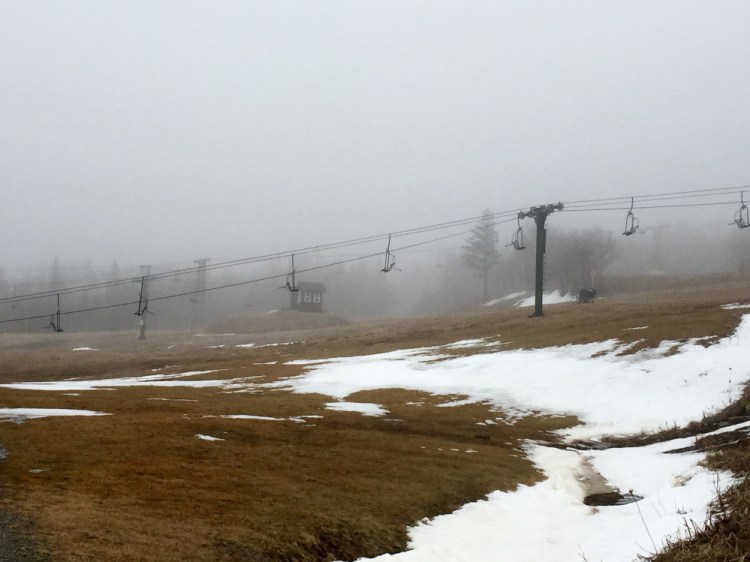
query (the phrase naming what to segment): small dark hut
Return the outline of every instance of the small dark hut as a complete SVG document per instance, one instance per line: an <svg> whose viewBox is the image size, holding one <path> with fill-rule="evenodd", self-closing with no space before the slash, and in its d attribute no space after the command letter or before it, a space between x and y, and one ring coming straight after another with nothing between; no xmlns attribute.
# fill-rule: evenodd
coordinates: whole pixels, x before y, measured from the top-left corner
<svg viewBox="0 0 750 562"><path fill-rule="evenodd" d="M326 290L324 283L306 282L299 282L297 286L298 291L290 293L290 309L305 312L323 312L323 295Z"/></svg>

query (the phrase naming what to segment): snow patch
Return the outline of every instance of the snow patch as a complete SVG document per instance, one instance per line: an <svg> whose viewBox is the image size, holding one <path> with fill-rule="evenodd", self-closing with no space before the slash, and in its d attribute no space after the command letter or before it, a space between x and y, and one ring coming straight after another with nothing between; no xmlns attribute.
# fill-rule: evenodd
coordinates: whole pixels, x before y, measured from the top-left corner
<svg viewBox="0 0 750 562"><path fill-rule="evenodd" d="M0 408L0 420L16 422L19 423L28 419L36 419L48 417L85 416L104 416L109 414L102 412L88 410L70 409L25 408Z"/></svg>
<svg viewBox="0 0 750 562"><path fill-rule="evenodd" d="M527 291L518 291L520 292L515 292L504 296L499 298L494 299L484 304L484 306L490 307L505 302L515 300L527 294Z"/></svg>
<svg viewBox="0 0 750 562"><path fill-rule="evenodd" d="M705 348L697 342L664 342L659 347L624 356L617 355L622 346L616 340L531 350L507 350L463 357L440 356L435 348L404 350L367 356L340 358L309 362L288 362L308 366L304 374L264 385L271 388L285 388L297 393L320 393L341 401L359 391L399 388L455 397L448 405L485 402L500 412L512 411L514 419L532 412L577 416L582 424L562 432L569 439L595 439L607 435L624 435L653 431L672 426L684 426L722 408L740 397L744 381L750 378L750 371L735 368L744 363L748 347L741 342L750 342L750 316L744 316L734 335Z"/></svg>
<svg viewBox="0 0 750 562"><path fill-rule="evenodd" d="M196 434L195 436L198 438L202 440L209 441L224 441L224 439L211 436L202 434Z"/></svg>
<svg viewBox="0 0 750 562"><path fill-rule="evenodd" d="M543 304L555 304L571 302L576 302L576 296L572 294L563 295L558 291L543 294ZM535 296L530 296L515 303L513 306L518 308L534 306L535 304Z"/></svg>
<svg viewBox="0 0 750 562"><path fill-rule="evenodd" d="M204 417L216 417L226 419L253 420L272 421L283 421L287 418L281 418L253 415L237 414L235 415L206 416Z"/></svg>
<svg viewBox="0 0 750 562"><path fill-rule="evenodd" d="M381 416L387 414L388 410L377 404L369 403L343 402L334 402L325 404L327 409L338 411L353 412L358 412L368 416Z"/></svg>
<svg viewBox="0 0 750 562"><path fill-rule="evenodd" d="M195 371L169 375L165 374L157 374L138 377L127 377L111 379L90 380L72 379L61 381L54 381L0 384L0 387L23 390L68 391L102 389L133 386L153 386L172 387L176 386L201 387L221 386L229 381L224 380L218 381L196 380L177 380L189 377L217 372L217 370L209 370L207 371Z"/></svg>
<svg viewBox="0 0 750 562"><path fill-rule="evenodd" d="M545 476L543 481L531 486L521 486L513 492L493 491L486 499L465 505L453 513L423 521L409 530L410 541L406 552L376 557L376 561L395 560L409 562L493 562L497 560L511 560L515 562L603 560L610 562L630 562L640 555L645 556L654 550L649 533L658 546L668 537L676 537L686 525L703 523L716 488L725 489L732 483L731 475L724 473L717 474L700 467L703 454L664 454L684 444L678 441L637 448L613 449L585 453L531 444L526 446L528 455ZM582 476L586 462L590 462L614 485L624 492L632 489L645 499L628 505L589 507L582 502L586 494L586 483Z"/></svg>

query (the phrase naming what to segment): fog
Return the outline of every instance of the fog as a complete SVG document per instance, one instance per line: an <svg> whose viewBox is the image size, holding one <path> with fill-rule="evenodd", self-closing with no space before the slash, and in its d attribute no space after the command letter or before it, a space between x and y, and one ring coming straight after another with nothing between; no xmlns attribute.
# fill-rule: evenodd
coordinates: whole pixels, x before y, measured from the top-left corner
<svg viewBox="0 0 750 562"><path fill-rule="evenodd" d="M33 286L53 291L52 279L76 285L120 275L138 277L142 263L163 271L193 266L193 260L210 257L214 263L421 227L480 215L485 207L501 213L554 202L750 185L750 62L745 35L750 21L750 5L744 1L702 2L685 0L601 2L421 1L138 1L128 2L0 0L0 267L5 295ZM440 310L476 302L475 274L460 265L461 235L397 254L403 271L380 275L382 257L342 265L315 276L329 283L328 304L366 302L362 288L392 296L389 307L347 309L357 315L421 313L436 308L418 304L451 284ZM738 238L728 230L735 208L644 210L641 220L664 229L659 244L674 236L670 267L644 264L655 253L647 234L619 253L612 274L669 269L670 274L736 271L731 249ZM250 304L260 310L283 305L282 280L269 281L266 297L255 284L213 293L216 315ZM550 219L550 234L596 228L620 236L625 212L561 213ZM225 269L209 274L209 286L283 274L290 267L288 257L276 263ZM384 239L374 244L300 258L302 268L386 250ZM509 291L528 276L503 277L497 272L493 292ZM499 225L501 243L507 243L516 224ZM704 232L694 239L669 233ZM505 265L519 259L505 250Z"/></svg>

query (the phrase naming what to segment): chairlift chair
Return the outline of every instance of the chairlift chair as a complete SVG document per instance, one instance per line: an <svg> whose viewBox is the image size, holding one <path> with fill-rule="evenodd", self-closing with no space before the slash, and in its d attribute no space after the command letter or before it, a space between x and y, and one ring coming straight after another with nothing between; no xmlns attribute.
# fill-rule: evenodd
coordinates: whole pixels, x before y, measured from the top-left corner
<svg viewBox="0 0 750 562"><path fill-rule="evenodd" d="M287 275L285 285L280 288L287 288L289 292L298 292L299 290L296 284L295 275L293 271L292 273Z"/></svg>
<svg viewBox="0 0 750 562"><path fill-rule="evenodd" d="M742 229L750 227L750 217L748 212L748 208L744 202L744 192L741 192L741 206L739 210L735 213L734 220L734 224L736 224L738 228Z"/></svg>
<svg viewBox="0 0 750 562"><path fill-rule="evenodd" d="M296 284L296 274L294 262L294 253L291 256L291 273L287 274L286 279L285 285L280 287L282 289L286 288L290 293L298 292L299 290Z"/></svg>
<svg viewBox="0 0 750 562"><path fill-rule="evenodd" d="M387 273L395 269L398 271L400 270L395 266L396 260L396 256L387 251L385 258L384 265L382 272Z"/></svg>
<svg viewBox="0 0 750 562"><path fill-rule="evenodd" d="M400 271L400 269L396 267L396 256L390 252L391 238L391 234L389 234L388 243L384 259L384 267L380 270L384 273L387 273L393 270Z"/></svg>
<svg viewBox="0 0 750 562"><path fill-rule="evenodd" d="M632 196L631 199L631 206L626 217L625 225L625 229L622 235L629 236L637 232L642 232L639 228L639 224L638 219L634 216L633 211L633 206L634 204Z"/></svg>
<svg viewBox="0 0 750 562"><path fill-rule="evenodd" d="M512 246L514 249L519 251L525 249L526 247L524 243L523 232L522 227L520 221L521 217L519 213L518 220L518 227L516 231L512 236L511 243L506 245L506 247Z"/></svg>
<svg viewBox="0 0 750 562"><path fill-rule="evenodd" d="M59 333L63 332L61 325L61 318L60 297L57 293L57 309L56 313L50 316L50 323L48 327L52 328L54 332Z"/></svg>

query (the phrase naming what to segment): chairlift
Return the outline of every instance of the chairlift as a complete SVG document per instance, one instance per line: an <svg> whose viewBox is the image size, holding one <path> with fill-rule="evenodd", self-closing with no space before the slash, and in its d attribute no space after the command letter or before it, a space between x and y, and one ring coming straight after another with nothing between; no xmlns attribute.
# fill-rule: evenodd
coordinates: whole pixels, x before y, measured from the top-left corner
<svg viewBox="0 0 750 562"><path fill-rule="evenodd" d="M61 325L61 315L60 300L60 296L61 295L57 294L57 309L56 313L50 316L50 324L46 327L51 327L54 332L58 333L63 332Z"/></svg>
<svg viewBox="0 0 750 562"><path fill-rule="evenodd" d="M750 227L750 217L748 213L748 208L744 202L744 192L741 192L741 206L739 210L735 213L734 222L739 229Z"/></svg>
<svg viewBox="0 0 750 562"><path fill-rule="evenodd" d="M381 270L382 272L387 273L395 269L397 271L402 271L396 267L396 256L390 252L391 238L391 234L389 234L387 249L386 249L384 261L384 266Z"/></svg>
<svg viewBox="0 0 750 562"><path fill-rule="evenodd" d="M523 232L522 227L520 222L521 216L520 212L518 216L518 227L516 231L512 236L512 240L511 243L506 245L507 248L511 246L515 249L519 251L525 249L526 247L524 243Z"/></svg>
<svg viewBox="0 0 750 562"><path fill-rule="evenodd" d="M642 233L643 231L639 229L639 223L637 218L633 214L634 199L635 198L631 197L631 206L626 217L625 228L624 232L622 234L626 236L629 236L637 232Z"/></svg>
<svg viewBox="0 0 750 562"><path fill-rule="evenodd" d="M299 291L299 290L296 284L296 274L294 262L294 253L291 256L291 273L287 274L286 279L285 285L280 287L282 289L286 288L290 292L294 293Z"/></svg>

